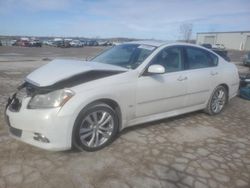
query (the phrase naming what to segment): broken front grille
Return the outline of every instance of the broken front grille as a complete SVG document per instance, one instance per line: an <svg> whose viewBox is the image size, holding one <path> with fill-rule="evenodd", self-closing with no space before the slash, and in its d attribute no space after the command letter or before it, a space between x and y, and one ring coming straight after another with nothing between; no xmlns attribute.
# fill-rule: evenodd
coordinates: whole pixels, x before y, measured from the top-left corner
<svg viewBox="0 0 250 188"><path fill-rule="evenodd" d="M20 86L18 87L18 91L10 98L8 99L11 101L9 105L9 110L13 111L14 112L18 112L21 108L22 104L22 100L26 97L32 97L37 94L40 94L49 92L51 90L44 88L40 88L31 84L27 82L25 82Z"/></svg>
<svg viewBox="0 0 250 188"><path fill-rule="evenodd" d="M28 95L27 91L27 87L26 84L22 84L18 89L18 91L14 94L10 100L11 100L11 102L9 106L9 110L16 112L18 112L20 109L22 105L22 102L23 98L27 97Z"/></svg>

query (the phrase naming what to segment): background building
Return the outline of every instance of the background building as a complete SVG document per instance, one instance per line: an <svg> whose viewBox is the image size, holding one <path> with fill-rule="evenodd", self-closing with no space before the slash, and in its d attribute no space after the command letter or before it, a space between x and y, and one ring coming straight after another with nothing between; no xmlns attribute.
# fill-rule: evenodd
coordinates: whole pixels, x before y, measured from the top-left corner
<svg viewBox="0 0 250 188"><path fill-rule="evenodd" d="M208 43L213 45L216 44L223 44L227 49L242 50L250 50L250 31L236 31L234 32L207 32L197 33L196 43L199 44Z"/></svg>

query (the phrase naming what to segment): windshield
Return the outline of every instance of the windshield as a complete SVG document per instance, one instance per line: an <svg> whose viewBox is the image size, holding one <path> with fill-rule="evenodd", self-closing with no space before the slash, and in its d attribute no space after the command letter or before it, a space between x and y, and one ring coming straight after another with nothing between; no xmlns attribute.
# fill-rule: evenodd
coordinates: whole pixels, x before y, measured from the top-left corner
<svg viewBox="0 0 250 188"><path fill-rule="evenodd" d="M114 47L104 52L91 60L92 61L109 64L120 66L131 69L135 69L155 50L154 46L147 45L133 44L123 44Z"/></svg>

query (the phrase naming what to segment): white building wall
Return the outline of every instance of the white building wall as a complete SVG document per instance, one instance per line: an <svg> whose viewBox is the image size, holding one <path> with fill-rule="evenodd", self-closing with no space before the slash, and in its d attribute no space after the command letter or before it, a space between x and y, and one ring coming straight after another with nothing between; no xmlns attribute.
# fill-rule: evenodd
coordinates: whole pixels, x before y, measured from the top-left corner
<svg viewBox="0 0 250 188"><path fill-rule="evenodd" d="M223 44L227 49L242 50L250 50L250 49L246 49L248 45L246 45L247 40L247 36L250 36L250 32L232 32L218 33L213 32L209 33L197 33L197 39L196 43L199 44L206 43L206 35L207 37L212 36L216 37L215 38L214 44L219 43L219 44Z"/></svg>

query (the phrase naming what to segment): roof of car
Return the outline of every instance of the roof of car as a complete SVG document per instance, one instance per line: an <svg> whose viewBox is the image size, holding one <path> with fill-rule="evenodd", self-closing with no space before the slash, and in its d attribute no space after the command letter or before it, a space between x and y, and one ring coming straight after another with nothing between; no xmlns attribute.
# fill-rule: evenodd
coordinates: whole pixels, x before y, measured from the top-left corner
<svg viewBox="0 0 250 188"><path fill-rule="evenodd" d="M141 41L137 41L125 42L128 44L134 44L149 45L157 47L159 47L163 45L170 45L168 46L175 45L192 46L196 47L205 48L199 45L189 43L181 42L169 42L165 41L151 40L143 40Z"/></svg>
<svg viewBox="0 0 250 188"><path fill-rule="evenodd" d="M158 47L169 43L165 41L151 40L141 40L143 41L138 41L126 42L129 43L134 44L149 45Z"/></svg>

